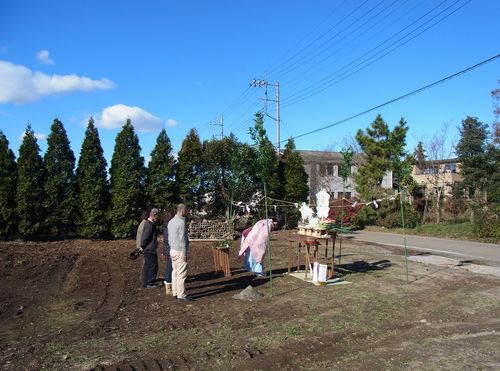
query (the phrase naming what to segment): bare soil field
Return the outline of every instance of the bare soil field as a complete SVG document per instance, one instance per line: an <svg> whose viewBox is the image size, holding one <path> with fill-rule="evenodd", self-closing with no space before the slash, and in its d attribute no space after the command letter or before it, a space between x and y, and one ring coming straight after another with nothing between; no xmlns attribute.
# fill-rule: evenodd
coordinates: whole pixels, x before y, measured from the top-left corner
<svg viewBox="0 0 500 371"><path fill-rule="evenodd" d="M296 236L293 231L274 232L271 243L273 275L272 288L268 277L256 277L244 271L236 258L239 241L234 241L231 256L232 277L224 278L214 273L210 242L192 242L189 263L188 293L197 299L188 305L166 296L163 288L141 289L139 279L141 262L127 259L135 241L106 241L72 240L52 242L0 242L0 370L163 370L167 369L220 370L331 370L340 369L387 370L455 370L500 369L500 278L409 261L409 280L406 279L404 258L396 251L372 245L355 245L344 239L338 273L351 284L326 287L317 287L286 274L288 241ZM236 300L232 297L249 285L265 295L262 300L250 302ZM159 278L162 278L164 261L160 258ZM386 262L383 268L373 263Z"/></svg>

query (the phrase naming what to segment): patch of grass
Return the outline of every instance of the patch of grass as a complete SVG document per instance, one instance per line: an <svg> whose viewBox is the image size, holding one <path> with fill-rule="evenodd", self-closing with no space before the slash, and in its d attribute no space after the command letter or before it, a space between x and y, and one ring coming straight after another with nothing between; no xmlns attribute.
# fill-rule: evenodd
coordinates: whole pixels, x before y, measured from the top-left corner
<svg viewBox="0 0 500 371"><path fill-rule="evenodd" d="M415 342L420 345L429 345L433 343L434 339L432 338L419 338L418 340L417 338Z"/></svg>
<svg viewBox="0 0 500 371"><path fill-rule="evenodd" d="M172 342L171 335L160 332L158 333L153 333L148 335L144 340L140 342L142 351L143 350L147 350L158 349L163 348L167 346Z"/></svg>
<svg viewBox="0 0 500 371"><path fill-rule="evenodd" d="M285 335L288 337L298 337L301 333L302 329L302 325L299 323L288 323L285 327Z"/></svg>
<svg viewBox="0 0 500 371"><path fill-rule="evenodd" d="M434 223L428 223L412 228L407 228L403 230L402 228L387 229L377 228L377 231L386 231L403 234L418 235L443 238L458 239L486 242L492 242L491 239L483 239L475 236L472 223L468 221L452 222L454 221L445 221L438 224ZM369 228L373 230L372 227Z"/></svg>
<svg viewBox="0 0 500 371"><path fill-rule="evenodd" d="M328 323L328 328L335 332L340 332L344 331L362 333L378 334L386 330L389 323L402 316L406 309L412 308L409 301L397 294L393 294L373 292L366 292L358 294L354 292L345 299L351 303L348 309L343 311L341 318L330 318L324 323Z"/></svg>
<svg viewBox="0 0 500 371"><path fill-rule="evenodd" d="M109 346L104 338L91 338L80 343L68 344L55 341L48 343L44 353L44 363L50 364L51 369L75 369L77 368L86 369L97 363L103 356L102 350Z"/></svg>
<svg viewBox="0 0 500 371"><path fill-rule="evenodd" d="M488 311L500 307L500 298L494 293L475 292L473 293L466 293L456 296L453 301L455 303L457 308L463 308L463 311L477 311L486 310Z"/></svg>
<svg viewBox="0 0 500 371"><path fill-rule="evenodd" d="M304 318L306 325L305 330L308 332L316 333L320 332L324 330L324 326L325 320L323 316L316 314L309 314L304 317Z"/></svg>

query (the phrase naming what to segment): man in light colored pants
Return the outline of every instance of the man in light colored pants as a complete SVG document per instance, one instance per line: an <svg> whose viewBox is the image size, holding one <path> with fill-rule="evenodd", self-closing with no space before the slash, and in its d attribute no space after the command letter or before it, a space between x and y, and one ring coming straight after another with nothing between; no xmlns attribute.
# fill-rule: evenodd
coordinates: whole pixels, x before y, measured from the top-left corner
<svg viewBox="0 0 500 371"><path fill-rule="evenodd" d="M186 298L185 289L185 280L187 277L187 270L188 266L186 257L183 252L179 251L171 250L172 268L172 294L179 299Z"/></svg>
<svg viewBox="0 0 500 371"><path fill-rule="evenodd" d="M168 240L170 247L170 254L172 261L172 294L179 301L192 301L193 299L185 295L185 280L187 276L187 259L189 244L185 218L186 212L186 206L182 203L177 206L177 212L174 218L172 218L168 224Z"/></svg>

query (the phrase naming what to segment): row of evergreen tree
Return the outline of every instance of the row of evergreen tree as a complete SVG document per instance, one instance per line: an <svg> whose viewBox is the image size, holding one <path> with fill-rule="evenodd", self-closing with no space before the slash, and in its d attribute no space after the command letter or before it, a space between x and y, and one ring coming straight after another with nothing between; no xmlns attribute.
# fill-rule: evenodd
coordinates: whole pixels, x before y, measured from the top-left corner
<svg viewBox="0 0 500 371"><path fill-rule="evenodd" d="M191 129L183 142L176 160L170 140L164 128L159 134L147 168L141 153L138 137L130 120L126 122L117 136L108 176L107 166L97 129L92 118L89 120L75 170L75 157L62 122L56 118L52 123L47 141L47 150L42 158L32 127L28 125L20 149L17 161L5 135L0 130L0 237L18 236L24 239L59 238L74 236L89 238L101 238L105 237L126 238L134 234L140 212L149 207L169 208L182 200L194 211L203 211L210 217L220 217L237 201L248 202L266 183L268 197L295 202L306 201L308 193L307 178L301 156L296 152L292 139L287 144L283 156L278 157L263 128L263 117L259 112L255 119L255 128L260 134L260 148L240 142L232 135L219 139L206 140L202 143L195 129ZM259 151L267 149L268 162L264 170L259 164Z"/></svg>

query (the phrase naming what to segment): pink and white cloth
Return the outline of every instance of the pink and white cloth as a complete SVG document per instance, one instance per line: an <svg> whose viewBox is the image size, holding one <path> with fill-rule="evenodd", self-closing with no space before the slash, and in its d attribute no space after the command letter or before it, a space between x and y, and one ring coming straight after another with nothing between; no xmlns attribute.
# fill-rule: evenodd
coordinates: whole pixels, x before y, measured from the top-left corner
<svg viewBox="0 0 500 371"><path fill-rule="evenodd" d="M268 239L273 226L273 219L263 219L255 223L247 237L242 236L240 248L239 255L240 256L244 255L248 248L250 250L253 261L257 263L262 263L263 257L266 252Z"/></svg>

